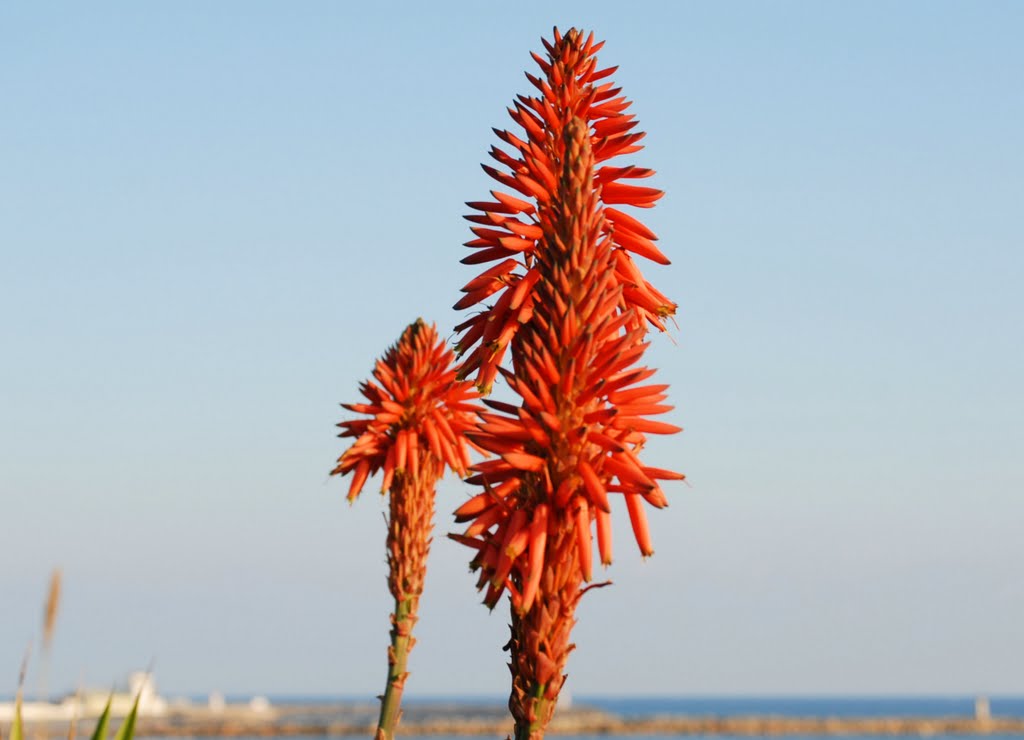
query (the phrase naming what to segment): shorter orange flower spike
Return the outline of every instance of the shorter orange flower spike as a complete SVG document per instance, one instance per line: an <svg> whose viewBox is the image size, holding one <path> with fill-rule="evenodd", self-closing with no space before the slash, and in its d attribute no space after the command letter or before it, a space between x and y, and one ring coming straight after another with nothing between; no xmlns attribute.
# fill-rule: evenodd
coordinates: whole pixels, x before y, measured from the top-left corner
<svg viewBox="0 0 1024 740"><path fill-rule="evenodd" d="M382 492L389 489L396 473L419 475L435 480L441 477L445 466L463 477L471 462L464 432L475 427L478 394L472 384L457 379L453 353L438 336L436 329L419 319L404 331L399 341L376 363L372 379L360 384L366 403L342 404L343 408L368 417L339 423L341 437L357 437L356 441L342 455L331 474L343 475L353 473L348 497L351 502L357 497L369 476L383 469Z"/></svg>
<svg viewBox="0 0 1024 740"><path fill-rule="evenodd" d="M393 740L401 713L400 707L409 652L415 641L411 633L418 618L418 603L423 590L432 531L436 485L446 466L464 476L470 462L464 434L474 424L480 408L473 402L479 395L471 383L457 379L453 352L439 339L435 328L418 319L404 331L399 341L377 362L371 379L360 386L367 403L343 404L346 409L368 417L340 423L342 437L356 437L356 441L340 458L332 474L353 474L348 497L351 502L357 497L369 475L383 469L382 489L390 492L387 542L388 584L395 601L388 658L388 674L376 736L377 740Z"/></svg>

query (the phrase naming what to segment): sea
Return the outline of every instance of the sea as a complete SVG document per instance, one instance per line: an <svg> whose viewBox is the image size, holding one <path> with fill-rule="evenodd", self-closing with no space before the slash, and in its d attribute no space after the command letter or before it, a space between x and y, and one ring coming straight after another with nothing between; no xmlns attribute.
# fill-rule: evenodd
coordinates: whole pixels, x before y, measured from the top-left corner
<svg viewBox="0 0 1024 740"><path fill-rule="evenodd" d="M976 696L970 695L946 696L684 696L635 696L581 695L572 697L573 707L591 707L629 718L681 715L712 717L765 716L796 717L929 717L974 716ZM502 697L441 697L408 696L402 702L410 710L448 707L452 706L503 709L507 700ZM1024 717L1024 696L988 696L992 717ZM278 705L297 704L329 704L333 702L373 704L371 699L350 697L271 697L271 702ZM579 740L665 740L666 735L551 735ZM462 737L436 735L420 736L400 733L402 740L466 740ZM993 733L982 737L994 740L1024 740L1023 736ZM929 735L929 740L964 740L964 735ZM708 740L750 740L726 735L708 736ZM801 735L811 740L836 740L835 736ZM843 736L842 740L867 740L870 736ZM272 738L272 740L295 740L291 738Z"/></svg>
<svg viewBox="0 0 1024 740"><path fill-rule="evenodd" d="M880 697L850 696L778 697L741 696L733 697L640 697L582 696L575 699L578 704L591 706L627 717L638 717L658 715L688 715L730 717L756 715L760 716L807 717L891 717L902 716L929 717L974 716L976 696ZM1009 697L991 696L989 700L992 716L1024 717L1024 696Z"/></svg>

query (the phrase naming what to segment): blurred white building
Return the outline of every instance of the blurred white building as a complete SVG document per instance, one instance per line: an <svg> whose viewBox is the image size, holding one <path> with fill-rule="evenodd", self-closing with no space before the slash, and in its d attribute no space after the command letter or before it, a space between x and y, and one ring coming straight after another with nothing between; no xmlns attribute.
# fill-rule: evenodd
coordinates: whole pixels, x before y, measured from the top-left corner
<svg viewBox="0 0 1024 740"><path fill-rule="evenodd" d="M147 672L134 672L129 675L127 691L109 691L88 689L65 697L58 702L22 702L22 717L25 722L54 721L69 721L73 719L94 718L101 714L110 700L111 716L115 718L125 717L131 710L137 695L139 700L138 716L143 717L159 717L167 714L168 706L167 701L158 695L152 674ZM10 722L14 720L15 702L0 703L0 722Z"/></svg>

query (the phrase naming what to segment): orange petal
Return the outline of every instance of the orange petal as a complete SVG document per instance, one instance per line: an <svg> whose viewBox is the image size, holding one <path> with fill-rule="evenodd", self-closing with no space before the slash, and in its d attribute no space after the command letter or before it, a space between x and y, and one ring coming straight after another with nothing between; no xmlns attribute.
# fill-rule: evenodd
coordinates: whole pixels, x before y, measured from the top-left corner
<svg viewBox="0 0 1024 740"><path fill-rule="evenodd" d="M350 502L355 500L362 488L370 472L370 464L368 460L364 459L358 463L355 469L347 498Z"/></svg>
<svg viewBox="0 0 1024 740"><path fill-rule="evenodd" d="M585 488L591 501L597 508L606 512L610 512L610 507L606 491L604 485L590 464L586 460L582 460L577 463L577 468L583 480Z"/></svg>
<svg viewBox="0 0 1024 740"><path fill-rule="evenodd" d="M592 580L592 543L589 507L584 499L580 496L576 513L576 527L578 554L584 581L588 582Z"/></svg>
<svg viewBox="0 0 1024 740"><path fill-rule="evenodd" d="M531 472L539 472L545 465L545 459L522 452L509 452L501 455L504 460L516 468Z"/></svg>
<svg viewBox="0 0 1024 740"><path fill-rule="evenodd" d="M607 566L612 563L612 550L611 521L610 514L599 509L595 513L599 553L603 565Z"/></svg>
<svg viewBox="0 0 1024 740"><path fill-rule="evenodd" d="M646 514L643 506L643 500L641 496L626 494L625 498L628 512L634 535L643 557L654 555Z"/></svg>
<svg viewBox="0 0 1024 740"><path fill-rule="evenodd" d="M454 514L456 523L460 523L471 520L496 504L490 493L485 491L474 496L465 502L455 510Z"/></svg>
<svg viewBox="0 0 1024 740"><path fill-rule="evenodd" d="M542 503L536 506L530 528L529 557L529 567L522 595L521 611L529 611L537 594L544 567L544 562L547 534L548 506Z"/></svg>

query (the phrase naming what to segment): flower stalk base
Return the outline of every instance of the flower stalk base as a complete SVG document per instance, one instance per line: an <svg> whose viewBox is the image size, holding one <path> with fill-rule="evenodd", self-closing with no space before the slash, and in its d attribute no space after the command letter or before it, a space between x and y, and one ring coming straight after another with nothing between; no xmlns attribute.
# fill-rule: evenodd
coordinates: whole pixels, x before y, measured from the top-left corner
<svg viewBox="0 0 1024 740"><path fill-rule="evenodd" d="M391 643L388 650L388 673L386 689L382 701L376 736L376 740L393 740L396 728L401 717L400 706L405 683L408 675L407 667L408 655L415 643L412 630L418 618L417 613L418 599L410 598L403 601L396 601L395 610L392 616Z"/></svg>
<svg viewBox="0 0 1024 740"><path fill-rule="evenodd" d="M565 668L569 654L576 646L570 642L571 630L575 623L575 610L583 592L578 559L578 538L569 518L556 517L548 541L551 559L544 567L537 597L529 609L522 613L512 608L511 638L508 644L512 682L509 707L515 721L514 740L538 740L542 738L555 710L559 693L566 679Z"/></svg>

